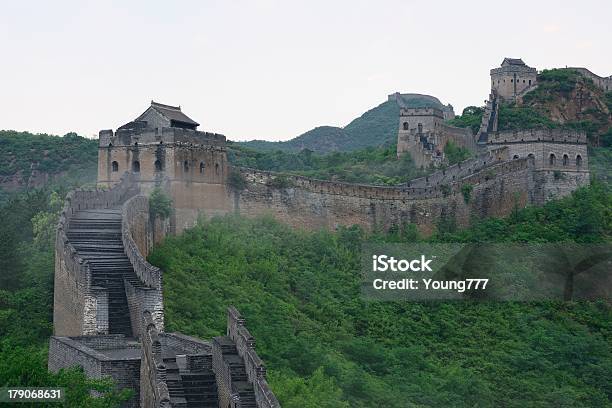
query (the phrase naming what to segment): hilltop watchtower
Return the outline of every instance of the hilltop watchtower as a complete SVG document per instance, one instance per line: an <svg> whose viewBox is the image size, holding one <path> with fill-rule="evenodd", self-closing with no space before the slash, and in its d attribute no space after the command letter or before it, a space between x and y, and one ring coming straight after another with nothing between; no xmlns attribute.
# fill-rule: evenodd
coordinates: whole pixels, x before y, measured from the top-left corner
<svg viewBox="0 0 612 408"><path fill-rule="evenodd" d="M537 72L536 68L529 67L521 59L509 58L504 58L501 67L490 70L492 91L502 100L513 101L517 96L536 85L537 79Z"/></svg>

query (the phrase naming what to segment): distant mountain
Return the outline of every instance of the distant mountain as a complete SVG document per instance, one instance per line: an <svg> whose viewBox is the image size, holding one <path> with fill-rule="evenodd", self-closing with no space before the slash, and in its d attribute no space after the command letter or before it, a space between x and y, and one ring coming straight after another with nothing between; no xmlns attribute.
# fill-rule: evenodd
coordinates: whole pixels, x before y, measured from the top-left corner
<svg viewBox="0 0 612 408"><path fill-rule="evenodd" d="M308 149L318 153L326 153L336 151L351 151L373 146L387 146L396 143L400 107L437 107L444 110L453 109L443 105L437 98L428 95L412 94L397 94L390 95L387 101L368 111L352 121L343 128L331 126L319 126L293 139L282 142L273 142L258 140L243 142L238 142L238 144L258 150L279 150L296 152L304 149Z"/></svg>

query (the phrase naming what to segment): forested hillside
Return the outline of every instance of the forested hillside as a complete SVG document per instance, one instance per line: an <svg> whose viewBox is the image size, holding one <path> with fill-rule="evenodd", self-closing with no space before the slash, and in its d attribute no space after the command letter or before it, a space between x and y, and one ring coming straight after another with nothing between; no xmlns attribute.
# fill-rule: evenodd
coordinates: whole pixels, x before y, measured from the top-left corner
<svg viewBox="0 0 612 408"><path fill-rule="evenodd" d="M31 188L41 187L45 185L60 182L65 185L78 185L95 181L97 169L97 141L79 136L74 133L69 133L62 137L43 134L36 134L6 130L0 130L0 203L11 192Z"/></svg>
<svg viewBox="0 0 612 408"><path fill-rule="evenodd" d="M533 406L578 407L609 406L612 389L608 380L612 375L612 310L607 302L451 302L425 303L365 301L360 294L360 245L367 241L401 242L420 240L411 227L386 234L369 235L357 228L340 228L336 233L295 231L269 218L250 220L229 216L208 221L178 237L168 238L150 257L150 261L164 270L167 329L207 338L225 333L225 307L235 304L244 315L257 341L257 350L267 364L270 383L285 408L448 406L516 407ZM541 207L518 210L511 218L482 220L464 232L448 228L428 240L435 242L544 242L555 241L610 242L612 235L612 196L605 186L598 184L575 192L573 196Z"/></svg>

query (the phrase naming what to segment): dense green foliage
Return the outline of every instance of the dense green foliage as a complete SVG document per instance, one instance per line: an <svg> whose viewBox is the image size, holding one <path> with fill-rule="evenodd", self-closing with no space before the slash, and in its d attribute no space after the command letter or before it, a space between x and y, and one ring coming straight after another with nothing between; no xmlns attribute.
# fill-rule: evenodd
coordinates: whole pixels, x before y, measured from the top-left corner
<svg viewBox="0 0 612 408"><path fill-rule="evenodd" d="M153 220L157 218L162 219L167 219L171 215L172 209L172 200L160 187L154 188L149 197L149 212L150 216Z"/></svg>
<svg viewBox="0 0 612 408"><path fill-rule="evenodd" d="M229 160L235 165L269 171L283 172L326 180L330 180L381 185L393 185L405 182L425 174L425 172L416 168L409 155L404 155L401 159L397 159L396 147L380 148L370 148L349 152L338 152L320 155L308 150L303 150L298 153L293 153L280 151L262 152L230 144L228 151Z"/></svg>
<svg viewBox="0 0 612 408"><path fill-rule="evenodd" d="M532 107L526 106L518 106L514 104L502 104L499 109L498 126L500 130L517 130L537 128L553 128L560 127L560 125L554 122L548 117Z"/></svg>
<svg viewBox="0 0 612 408"><path fill-rule="evenodd" d="M0 386L66 387L66 407L114 407L130 396L128 391L120 393L114 391L112 382L88 380L80 370L63 370L57 374L47 372L47 347L52 331L53 285L55 229L64 191L36 190L14 195L0 206L0 261ZM99 391L104 398L92 398L89 394L90 388ZM32 406L56 406L58 404L37 404Z"/></svg>
<svg viewBox="0 0 612 408"><path fill-rule="evenodd" d="M459 146L450 139L445 146L444 149L445 156L448 161L448 165L452 165L468 159L471 155L470 151L466 148Z"/></svg>
<svg viewBox="0 0 612 408"><path fill-rule="evenodd" d="M546 69L538 74L538 85L536 89L526 94L524 97L525 102L528 103L536 101L552 101L555 94L567 94L575 89L576 85L581 81L593 83L576 71L571 69Z"/></svg>
<svg viewBox="0 0 612 408"><path fill-rule="evenodd" d="M205 338L225 333L225 307L235 304L246 317L248 325L257 340L257 349L269 368L269 381L284 407L310 407L503 406L512 407L535 406L577 407L606 406L612 393L608 379L612 376L612 309L604 302L542 302L536 303L456 302L422 303L364 301L360 294L360 245L366 241L418 240L413 228L404 228L391 234L368 235L358 228L340 228L336 233L295 231L268 218L249 220L229 216L205 222L178 237L170 238L150 256L150 261L164 269L167 330L179 330ZM536 208L521 210L508 219L486 219L466 231L438 233L429 241L492 241L537 242L567 240L587 242L610 241L612 231L611 194L602 185L579 190L571 197Z"/></svg>
<svg viewBox="0 0 612 408"><path fill-rule="evenodd" d="M469 106L463 109L462 115L459 115L452 119L448 121L449 124L454 126L461 127L470 127L473 133L476 134L480 127L482 121L482 117L484 113L484 109L480 107L473 106Z"/></svg>
<svg viewBox="0 0 612 408"><path fill-rule="evenodd" d="M11 190L23 190L29 182L31 187L37 187L36 180L31 181L30 177L34 171L39 175L43 175L39 179L49 184L60 184L64 186L75 186L90 182L95 181L97 169L97 141L84 138L73 133L69 133L62 137L43 134L32 134L28 132L19 132L7 130L0 130L0 203L4 202L12 194L4 189L2 183L6 183Z"/></svg>
<svg viewBox="0 0 612 408"><path fill-rule="evenodd" d="M295 152L305 149L320 153L327 153L335 151L348 151L394 144L397 137L399 106L395 101L387 101L366 112L343 128L331 126L323 126L317 127L293 139L283 142L270 142L257 140L239 143L244 146L263 151L281 150Z"/></svg>

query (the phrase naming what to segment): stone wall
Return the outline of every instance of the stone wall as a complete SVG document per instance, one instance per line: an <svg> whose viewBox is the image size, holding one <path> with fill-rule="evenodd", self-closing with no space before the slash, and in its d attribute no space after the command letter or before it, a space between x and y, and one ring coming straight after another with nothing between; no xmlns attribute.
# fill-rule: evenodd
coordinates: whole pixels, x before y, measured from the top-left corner
<svg viewBox="0 0 612 408"><path fill-rule="evenodd" d="M139 195L133 197L125 202L122 208L122 239L125 252L136 274L144 285L135 286L125 280L126 294L130 311L130 317L135 337L139 337L139 331L142 315L146 310L150 312L157 328L162 332L164 327L162 283L162 274L160 269L148 263L145 258L155 243L160 242L167 233L169 228L168 223L158 219L151 221L149 213L149 202L146 196Z"/></svg>
<svg viewBox="0 0 612 408"><path fill-rule="evenodd" d="M166 370L163 362L162 347L159 337L159 332L155 326L151 315L146 311L143 315L142 352L142 358L140 370L140 406L156 408L161 407L171 407L170 396L166 382Z"/></svg>
<svg viewBox="0 0 612 408"><path fill-rule="evenodd" d="M509 214L516 205L523 206L531 202L533 187L533 164L528 158L507 162L500 161L493 155L483 167L476 168L474 173L458 177L452 182L444 176L434 175L431 179L440 181L436 184L417 181L415 186L383 187L349 184L317 180L296 176L281 176L277 174L249 169L240 169L242 176L247 182L246 188L240 191L233 190L235 212L247 216L270 214L291 226L308 229L326 228L334 230L341 225L359 225L368 230L387 229L408 223L415 224L424 235L432 234L441 218L452 215L460 226L468 226L472 214L503 216ZM473 184L473 200L466 203L460 189L465 184ZM288 186L279 189L275 180L280 177ZM463 174L457 166L451 173Z"/></svg>
<svg viewBox="0 0 612 408"><path fill-rule="evenodd" d="M137 343L131 343L122 335L108 335L104 336L62 337L52 337L49 344L48 370L56 372L63 368L75 366L82 367L85 374L88 378L101 379L107 377L112 378L119 389L128 388L134 390L135 394L131 399L122 405L122 407L131 408L139 407L140 347ZM106 355L105 351L111 349L133 350L135 352L113 357Z"/></svg>
<svg viewBox="0 0 612 408"><path fill-rule="evenodd" d="M585 68L579 67L574 67L570 68L579 72L579 73L592 80L594 84L605 92L609 92L612 91L612 76L605 77L601 77L598 75Z"/></svg>

